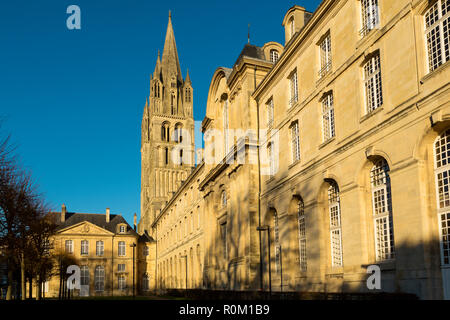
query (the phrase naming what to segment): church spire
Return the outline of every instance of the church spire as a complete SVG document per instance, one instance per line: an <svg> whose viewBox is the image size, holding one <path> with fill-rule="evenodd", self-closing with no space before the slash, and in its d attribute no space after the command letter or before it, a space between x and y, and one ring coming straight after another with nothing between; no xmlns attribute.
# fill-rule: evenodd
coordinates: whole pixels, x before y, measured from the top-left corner
<svg viewBox="0 0 450 320"><path fill-rule="evenodd" d="M158 55L156 65L155 64L155 69L153 74L153 78L155 78L159 80L160 80L161 64L160 56L160 52L158 49Z"/></svg>
<svg viewBox="0 0 450 320"><path fill-rule="evenodd" d="M171 11L169 11L168 23L165 41L161 63L163 71L163 81L167 84L171 75L175 75L179 82L182 82L182 78L180 65L177 50L173 28L172 23L171 15Z"/></svg>
<svg viewBox="0 0 450 320"><path fill-rule="evenodd" d="M185 84L191 84L190 76L189 73L189 69L187 69L187 72L185 80Z"/></svg>

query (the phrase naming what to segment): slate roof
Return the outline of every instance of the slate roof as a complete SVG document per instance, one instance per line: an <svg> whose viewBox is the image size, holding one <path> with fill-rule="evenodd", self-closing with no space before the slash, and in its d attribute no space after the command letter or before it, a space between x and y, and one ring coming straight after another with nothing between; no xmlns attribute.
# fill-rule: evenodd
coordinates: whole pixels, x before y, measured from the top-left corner
<svg viewBox="0 0 450 320"><path fill-rule="evenodd" d="M246 44L240 54L234 65L235 66L239 63L241 59L245 56L262 60L266 60L263 49L260 47L254 45L248 44Z"/></svg>
<svg viewBox="0 0 450 320"><path fill-rule="evenodd" d="M117 225L122 223L127 225L127 229L125 234L130 235L135 235L139 236L134 230L121 215L117 215L113 214L110 215L110 222L106 224L106 214L79 213L69 212L66 213L65 221L61 222L60 218L61 214L60 212L53 212L49 214L50 216L58 226L56 230L58 231L85 221L89 222L99 227L109 231L117 235Z"/></svg>

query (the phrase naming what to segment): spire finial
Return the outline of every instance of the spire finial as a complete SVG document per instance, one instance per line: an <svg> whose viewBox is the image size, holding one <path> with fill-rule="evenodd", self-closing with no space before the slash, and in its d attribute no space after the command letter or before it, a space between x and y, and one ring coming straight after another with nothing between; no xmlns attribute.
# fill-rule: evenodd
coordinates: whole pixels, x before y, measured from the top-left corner
<svg viewBox="0 0 450 320"><path fill-rule="evenodd" d="M169 19L171 19L171 10L169 10Z"/></svg>

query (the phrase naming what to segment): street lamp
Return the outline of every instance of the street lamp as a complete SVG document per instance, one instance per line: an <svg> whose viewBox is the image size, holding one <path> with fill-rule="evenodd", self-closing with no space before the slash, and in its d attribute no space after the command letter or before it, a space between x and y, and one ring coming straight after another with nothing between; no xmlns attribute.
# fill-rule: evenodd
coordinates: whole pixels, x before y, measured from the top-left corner
<svg viewBox="0 0 450 320"><path fill-rule="evenodd" d="M257 231L261 232L262 231L267 231L268 250L268 262L269 268L268 266L269 272L269 290L270 296L272 291L271 286L271 264L270 245L270 227L268 226L259 226L258 228L257 226Z"/></svg>
<svg viewBox="0 0 450 320"><path fill-rule="evenodd" d="M129 246L133 248L133 281L132 285L133 291L133 300L135 297L135 253L136 243L133 243Z"/></svg>
<svg viewBox="0 0 450 320"><path fill-rule="evenodd" d="M183 255L180 257L185 258L185 270L186 272L185 277L185 288L187 292L188 282L188 266L187 255Z"/></svg>

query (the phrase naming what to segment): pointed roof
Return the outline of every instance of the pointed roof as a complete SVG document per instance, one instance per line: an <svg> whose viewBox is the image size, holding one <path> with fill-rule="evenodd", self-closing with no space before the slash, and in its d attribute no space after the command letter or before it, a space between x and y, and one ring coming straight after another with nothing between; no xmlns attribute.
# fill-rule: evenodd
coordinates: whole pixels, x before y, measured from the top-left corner
<svg viewBox="0 0 450 320"><path fill-rule="evenodd" d="M157 61L155 67L154 73L153 74L153 78L160 80L161 64L160 56L160 52L158 49L158 54Z"/></svg>
<svg viewBox="0 0 450 320"><path fill-rule="evenodd" d="M185 84L191 84L190 76L189 73L189 69L187 69L187 72L185 80Z"/></svg>
<svg viewBox="0 0 450 320"><path fill-rule="evenodd" d="M162 64L163 72L167 74L162 76L170 76L167 73L170 69L170 72L175 72L179 81L182 82L182 78L180 64L179 62L174 33L171 18L171 13L169 10L169 16L164 47L163 52L161 64Z"/></svg>

